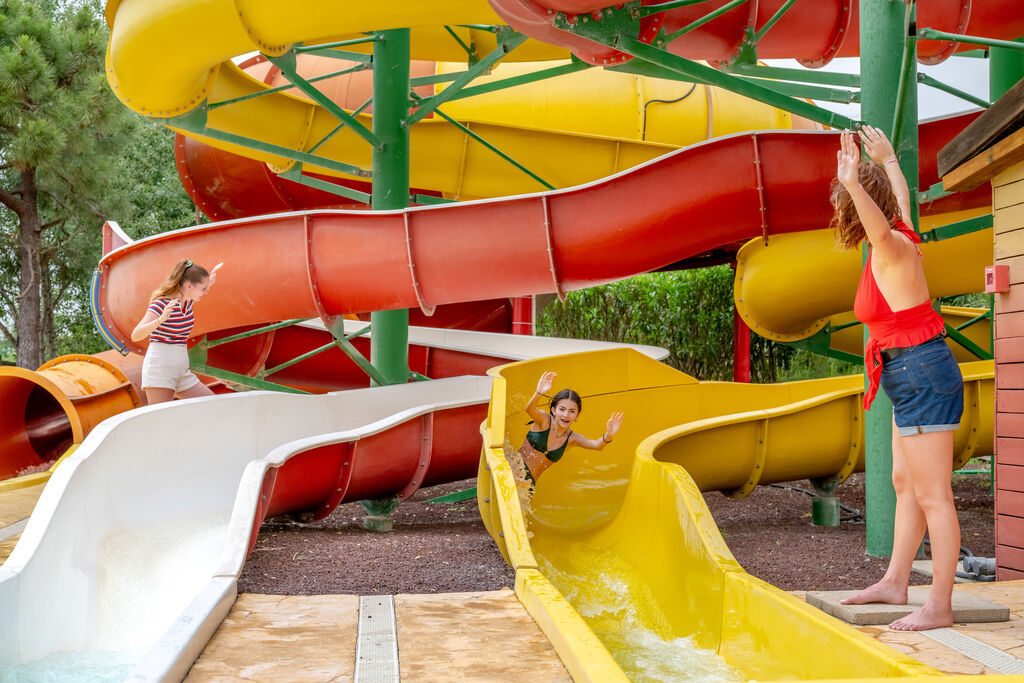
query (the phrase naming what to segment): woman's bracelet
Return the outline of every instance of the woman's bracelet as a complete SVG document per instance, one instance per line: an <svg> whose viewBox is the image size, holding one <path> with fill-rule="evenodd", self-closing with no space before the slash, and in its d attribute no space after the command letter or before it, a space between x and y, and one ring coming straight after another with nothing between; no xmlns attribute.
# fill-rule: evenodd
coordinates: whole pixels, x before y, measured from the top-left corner
<svg viewBox="0 0 1024 683"><path fill-rule="evenodd" d="M891 157L884 162L883 165L891 163L896 163L897 165L899 164L899 160L895 157Z"/></svg>
<svg viewBox="0 0 1024 683"><path fill-rule="evenodd" d="M608 444L612 443L612 441L606 438L606 433L603 433L602 436L602 441L603 441L607 444Z"/></svg>

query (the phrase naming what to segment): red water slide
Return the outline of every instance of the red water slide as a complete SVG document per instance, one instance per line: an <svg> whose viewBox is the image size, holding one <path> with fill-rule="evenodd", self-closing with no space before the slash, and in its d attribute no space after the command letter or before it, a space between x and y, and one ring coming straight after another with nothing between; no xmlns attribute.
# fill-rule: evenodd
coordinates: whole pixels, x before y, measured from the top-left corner
<svg viewBox="0 0 1024 683"><path fill-rule="evenodd" d="M815 68L823 66L836 57L858 57L860 49L859 4L857 0L816 0L795 3L756 45L759 59L795 58L805 66ZM489 0L490 5L512 28L543 42L567 47L583 60L593 64L621 63L630 59L628 55L556 27L555 23L563 13L569 23L606 20L607 0ZM1024 36L1024 18L1019 0L928 0L917 4L917 26L957 34L1012 40ZM712 62L726 62L735 57L751 33L760 29L784 4L786 0L750 0L672 41L665 48L671 52L687 58ZM710 0L654 14L637 20L634 38L650 43L660 31L671 34L727 4L728 0ZM920 40L918 44L918 60L925 64L937 64L958 51L976 49L973 45L937 40ZM665 0L640 0L641 7L665 4Z"/></svg>
<svg viewBox="0 0 1024 683"><path fill-rule="evenodd" d="M828 183L834 174L835 132L794 131L738 134L689 147L612 177L574 188L494 200L376 212L318 210L209 224L163 234L125 246L106 255L100 263L100 314L112 336L136 353L144 350L127 337L146 307L148 291L136 284L167 270L184 255L201 263L226 262L215 289L201 304L195 335L292 318L313 317L328 319L351 312L417 307L428 313L439 305L584 288L645 272L715 248L729 247L752 237L819 228L829 221ZM929 148L967 120L931 124L943 134L934 134L928 125L921 137L921 159L933 159L937 150ZM984 193L942 199L925 208L932 212L985 204Z"/></svg>

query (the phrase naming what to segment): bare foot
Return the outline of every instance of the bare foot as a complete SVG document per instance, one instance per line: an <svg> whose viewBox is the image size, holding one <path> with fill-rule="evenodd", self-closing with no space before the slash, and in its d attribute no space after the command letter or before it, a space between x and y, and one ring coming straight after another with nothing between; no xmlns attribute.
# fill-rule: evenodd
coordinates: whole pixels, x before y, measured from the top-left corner
<svg viewBox="0 0 1024 683"><path fill-rule="evenodd" d="M853 595L841 600L841 604L858 604L881 603L900 605L907 603L907 588L881 581Z"/></svg>
<svg viewBox="0 0 1024 683"><path fill-rule="evenodd" d="M953 626L953 614L951 606L938 607L927 601L923 606L906 616L893 622L889 626L892 630L903 631L918 631Z"/></svg>

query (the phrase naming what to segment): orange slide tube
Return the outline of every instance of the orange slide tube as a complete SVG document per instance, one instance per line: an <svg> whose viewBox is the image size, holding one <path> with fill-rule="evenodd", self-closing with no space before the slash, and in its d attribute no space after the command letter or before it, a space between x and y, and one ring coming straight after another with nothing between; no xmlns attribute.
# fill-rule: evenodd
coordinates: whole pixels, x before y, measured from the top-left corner
<svg viewBox="0 0 1024 683"><path fill-rule="evenodd" d="M0 480L48 468L73 443L78 443L100 422L108 417L145 404L145 399L137 387L141 371L141 357L134 355L123 357L116 351L108 351L94 356L74 354L57 357L47 362L35 372L17 367L0 367L0 402L5 408L0 414L0 450L4 457L0 459Z"/></svg>

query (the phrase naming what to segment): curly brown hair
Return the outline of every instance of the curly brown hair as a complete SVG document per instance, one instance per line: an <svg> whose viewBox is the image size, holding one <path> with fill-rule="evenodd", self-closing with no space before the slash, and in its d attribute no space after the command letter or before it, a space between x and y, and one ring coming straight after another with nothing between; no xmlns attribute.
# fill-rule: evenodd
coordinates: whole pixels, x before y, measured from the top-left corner
<svg viewBox="0 0 1024 683"><path fill-rule="evenodd" d="M856 248L867 237L853 201L845 187L836 178L832 180L830 200L835 212L829 227L834 229L837 242L844 249ZM883 167L871 161L860 161L858 168L858 175L860 184L886 217L891 226L895 220L902 220L901 212L890 182Z"/></svg>

